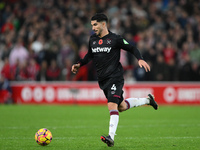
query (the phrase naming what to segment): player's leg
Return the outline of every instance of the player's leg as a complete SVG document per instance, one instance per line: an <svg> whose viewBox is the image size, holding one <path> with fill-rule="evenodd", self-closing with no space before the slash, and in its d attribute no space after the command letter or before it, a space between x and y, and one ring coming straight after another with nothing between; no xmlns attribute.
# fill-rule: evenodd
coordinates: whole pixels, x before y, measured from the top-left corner
<svg viewBox="0 0 200 150"><path fill-rule="evenodd" d="M123 100L118 107L119 112L122 112L128 109L127 102L126 104L125 100Z"/></svg>
<svg viewBox="0 0 200 150"><path fill-rule="evenodd" d="M108 102L108 104L107 104L110 114L109 129L109 135L107 136L101 136L101 140L105 143L110 147L114 146L114 138L117 128L119 120L118 105L118 104L112 102Z"/></svg>
<svg viewBox="0 0 200 150"><path fill-rule="evenodd" d="M107 136L101 136L101 140L105 143L110 147L114 146L114 138L117 128L119 120L118 104L112 102L108 102L107 107L108 105L108 109L110 113L109 129L109 135Z"/></svg>
<svg viewBox="0 0 200 150"><path fill-rule="evenodd" d="M156 111L158 107L158 106L155 100L153 95L152 94L148 94L148 97L146 98L129 98L125 100L124 99L120 105L119 105L118 109L120 112L124 111L133 107L136 107L144 105L151 105Z"/></svg>
<svg viewBox="0 0 200 150"><path fill-rule="evenodd" d="M111 102L109 102L108 105L109 112L110 114L109 129L109 134L112 139L113 141L114 139L114 138L117 128L119 120L119 119L118 104Z"/></svg>
<svg viewBox="0 0 200 150"><path fill-rule="evenodd" d="M101 136L101 140L104 142L109 146L114 146L114 138L117 128L119 120L118 104L119 104L122 93L123 81L123 77L122 79L117 78L115 78L109 81L109 85L107 87L104 91L104 93L106 96L108 100L108 104L107 104L110 115L109 128L109 135L107 136Z"/></svg>
<svg viewBox="0 0 200 150"><path fill-rule="evenodd" d="M123 99L123 91L122 89L124 84L124 80L121 76L121 78L112 78L114 79L110 82L110 86L109 84L107 91L108 91L107 97L108 95L108 107L110 114L110 119L109 130L109 134L111 137L113 141L114 139L114 138L117 128L119 120L119 116L118 107L121 102Z"/></svg>

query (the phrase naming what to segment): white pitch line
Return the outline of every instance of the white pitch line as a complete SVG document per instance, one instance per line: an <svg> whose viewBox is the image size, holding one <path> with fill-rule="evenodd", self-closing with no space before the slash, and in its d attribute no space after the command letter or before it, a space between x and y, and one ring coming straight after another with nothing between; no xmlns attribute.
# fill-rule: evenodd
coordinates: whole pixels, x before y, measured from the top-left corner
<svg viewBox="0 0 200 150"><path fill-rule="evenodd" d="M142 128L146 127L150 128L153 127L151 128L158 127L199 127L200 125L200 124L181 124L175 125L155 124L151 124L145 125L145 124L143 125L119 125L118 128ZM69 129L73 128L71 129L75 128L74 129L88 128L92 129L90 128L98 128L103 126L91 126L85 125L87 126L83 126L79 125L81 126L46 126L46 128L53 129L54 129L71 128ZM13 130L18 129L30 129L31 127L31 129L34 127L22 126L12 126L8 127L8 126L6 127L0 127L0 129L15 129ZM36 127L34 128L38 128L38 129L42 127Z"/></svg>

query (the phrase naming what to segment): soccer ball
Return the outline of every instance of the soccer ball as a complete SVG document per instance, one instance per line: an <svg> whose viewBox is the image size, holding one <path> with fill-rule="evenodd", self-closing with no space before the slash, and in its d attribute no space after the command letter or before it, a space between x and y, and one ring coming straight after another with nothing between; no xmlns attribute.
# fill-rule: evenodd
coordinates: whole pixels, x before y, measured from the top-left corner
<svg viewBox="0 0 200 150"><path fill-rule="evenodd" d="M50 132L51 131L45 128L41 128L43 129L40 129L36 132L35 137L36 142L40 145L45 146L49 144L52 140L52 133Z"/></svg>

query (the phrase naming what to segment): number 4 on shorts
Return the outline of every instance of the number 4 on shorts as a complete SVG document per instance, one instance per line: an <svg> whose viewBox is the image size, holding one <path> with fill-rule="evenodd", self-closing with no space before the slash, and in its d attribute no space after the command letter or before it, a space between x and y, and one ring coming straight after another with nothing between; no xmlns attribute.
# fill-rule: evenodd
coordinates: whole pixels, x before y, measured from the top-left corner
<svg viewBox="0 0 200 150"><path fill-rule="evenodd" d="M115 90L114 91L117 89L114 83L111 88L111 90Z"/></svg>

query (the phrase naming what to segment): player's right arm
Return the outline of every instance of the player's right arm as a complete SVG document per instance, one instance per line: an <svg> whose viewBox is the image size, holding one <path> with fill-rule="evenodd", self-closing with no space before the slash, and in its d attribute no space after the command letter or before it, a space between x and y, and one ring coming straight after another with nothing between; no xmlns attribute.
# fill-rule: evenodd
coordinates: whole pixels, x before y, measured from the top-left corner
<svg viewBox="0 0 200 150"><path fill-rule="evenodd" d="M76 64L75 63L72 67L71 71L75 74L77 73L77 72L80 67L80 63Z"/></svg>
<svg viewBox="0 0 200 150"><path fill-rule="evenodd" d="M79 60L78 63L73 65L71 71L75 74L76 74L79 68L84 65L91 61L93 57L92 51L91 50L90 43L89 41L88 51L84 58Z"/></svg>

